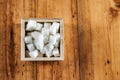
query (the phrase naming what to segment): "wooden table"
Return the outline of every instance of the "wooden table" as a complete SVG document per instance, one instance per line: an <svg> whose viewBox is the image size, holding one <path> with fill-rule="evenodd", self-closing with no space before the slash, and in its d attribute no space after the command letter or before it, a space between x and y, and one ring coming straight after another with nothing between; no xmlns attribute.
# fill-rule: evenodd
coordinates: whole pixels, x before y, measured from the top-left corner
<svg viewBox="0 0 120 80"><path fill-rule="evenodd" d="M0 0L0 80L120 80L120 15L119 11L112 9L110 5L110 1L108 0ZM64 18L65 25L64 23L65 29L64 33L65 37L64 39L65 41L65 59L64 61L42 62L33 62L21 61L20 58L20 37L21 39L20 32L20 22L21 18Z"/></svg>

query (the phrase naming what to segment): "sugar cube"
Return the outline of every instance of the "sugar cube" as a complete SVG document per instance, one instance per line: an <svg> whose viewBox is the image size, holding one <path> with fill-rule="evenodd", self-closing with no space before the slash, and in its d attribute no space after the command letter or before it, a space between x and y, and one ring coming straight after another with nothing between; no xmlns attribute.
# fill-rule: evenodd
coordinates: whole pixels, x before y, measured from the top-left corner
<svg viewBox="0 0 120 80"><path fill-rule="evenodd" d="M26 30L29 31L34 30L36 27L36 21L34 20L29 20L27 26Z"/></svg>
<svg viewBox="0 0 120 80"><path fill-rule="evenodd" d="M43 27L48 29L51 25L51 23L46 23L45 21L44 25L45 26Z"/></svg>
<svg viewBox="0 0 120 80"><path fill-rule="evenodd" d="M34 51L29 52L30 57L35 58L39 55L39 54L38 50L34 50Z"/></svg>
<svg viewBox="0 0 120 80"><path fill-rule="evenodd" d="M27 36L24 38L26 45L28 43L32 43L32 37L31 36Z"/></svg>
<svg viewBox="0 0 120 80"><path fill-rule="evenodd" d="M54 34L52 35L56 34L57 31L58 33L59 27L59 23L55 22L53 22L53 23L50 27L50 34Z"/></svg>
<svg viewBox="0 0 120 80"><path fill-rule="evenodd" d="M54 48L53 51L53 55L56 57L60 56L59 53L59 52L58 48Z"/></svg>
<svg viewBox="0 0 120 80"><path fill-rule="evenodd" d="M35 29L36 30L41 31L41 30L43 26L43 24L39 23L37 23L37 25Z"/></svg>
<svg viewBox="0 0 120 80"><path fill-rule="evenodd" d="M27 47L30 52L35 50L35 48L33 44L27 44Z"/></svg>

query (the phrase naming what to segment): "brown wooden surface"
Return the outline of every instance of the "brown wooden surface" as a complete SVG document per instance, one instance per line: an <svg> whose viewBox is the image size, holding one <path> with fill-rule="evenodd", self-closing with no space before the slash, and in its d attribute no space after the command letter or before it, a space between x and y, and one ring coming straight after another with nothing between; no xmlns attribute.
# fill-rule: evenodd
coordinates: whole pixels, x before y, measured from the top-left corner
<svg viewBox="0 0 120 80"><path fill-rule="evenodd" d="M0 80L120 80L120 14L118 10L111 9L111 5L110 1L112 0L0 0ZM20 22L21 18L64 18L64 28L65 52L64 50L65 56L65 60L63 61L45 62L33 62L21 61L20 58Z"/></svg>

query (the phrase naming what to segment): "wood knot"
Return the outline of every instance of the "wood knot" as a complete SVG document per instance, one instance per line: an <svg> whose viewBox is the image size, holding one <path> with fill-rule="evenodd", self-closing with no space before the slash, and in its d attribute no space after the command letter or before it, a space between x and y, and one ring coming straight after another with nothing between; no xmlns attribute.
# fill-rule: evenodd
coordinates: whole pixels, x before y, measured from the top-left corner
<svg viewBox="0 0 120 80"><path fill-rule="evenodd" d="M92 73L89 73L89 77L91 74Z"/></svg>
<svg viewBox="0 0 120 80"><path fill-rule="evenodd" d="M117 71L117 76L119 74Z"/></svg>
<svg viewBox="0 0 120 80"><path fill-rule="evenodd" d="M110 7L111 8L108 8L107 12L105 12L106 19L110 22L114 21L113 20L114 18L115 20L118 15L118 12L120 12L116 10Z"/></svg>
<svg viewBox="0 0 120 80"><path fill-rule="evenodd" d="M120 0L110 0L111 8L116 9L114 10L120 11Z"/></svg>
<svg viewBox="0 0 120 80"><path fill-rule="evenodd" d="M72 17L74 18L76 16L73 15Z"/></svg>
<svg viewBox="0 0 120 80"><path fill-rule="evenodd" d="M118 15L118 11L110 7L105 14L106 18L109 22L112 22L115 18L116 20L116 18Z"/></svg>
<svg viewBox="0 0 120 80"><path fill-rule="evenodd" d="M107 75L107 72L104 74Z"/></svg>
<svg viewBox="0 0 120 80"><path fill-rule="evenodd" d="M110 62L111 61L107 60L107 64L110 64Z"/></svg>
<svg viewBox="0 0 120 80"><path fill-rule="evenodd" d="M109 9L109 10L112 17L114 17L118 16L118 11L112 8Z"/></svg>

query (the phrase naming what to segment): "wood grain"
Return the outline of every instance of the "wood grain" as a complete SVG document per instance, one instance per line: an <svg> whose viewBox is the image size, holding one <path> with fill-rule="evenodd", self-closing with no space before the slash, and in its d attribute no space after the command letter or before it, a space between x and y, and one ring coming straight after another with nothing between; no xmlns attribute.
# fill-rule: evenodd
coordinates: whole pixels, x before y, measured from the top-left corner
<svg viewBox="0 0 120 80"><path fill-rule="evenodd" d="M34 7L33 1L31 0L30 2L26 1L25 2L22 0L16 1L14 0L10 1L12 0L7 0L1 4L5 4L5 5L0 7L1 10L2 8L4 9L0 11L5 13L0 14L3 15L0 17L5 16L4 18L0 18L2 19L0 20L5 22L2 24L1 25L1 30L3 37L1 36L2 39L0 39L4 41L3 42L1 41L2 44L5 44L1 46L1 48L4 47L6 48L1 50L4 50L1 55L3 54L4 55L3 58L4 58L3 61L1 60L2 62L0 63L4 65L0 67L1 71L2 70L4 66L5 69L0 73L2 76L0 77L4 79L1 80L22 80L20 79L27 80L31 80L36 79L36 62L24 62L20 61L20 21L22 17L34 17L35 12L33 7ZM5 9L3 8L4 6L5 8Z"/></svg>
<svg viewBox="0 0 120 80"><path fill-rule="evenodd" d="M78 50L78 40L77 25L76 2L75 2L71 0L72 1L67 0L66 1L62 0L40 0L40 1L38 0L37 3L37 9L38 9L36 14L38 18L44 18L42 17L51 18L63 18L65 22L64 23L65 29L64 33L65 37L64 36L65 40L65 59L64 61L56 62L58 61L54 62L42 62L44 63L38 62L38 64L37 65L39 69L38 68L39 72L36 74L38 74L37 78L39 79L37 80L43 80L41 79L50 80L48 79L57 80L69 80L67 79L74 80L79 80L79 65L78 67L79 63ZM72 7L71 4L72 2L73 2ZM44 69L41 71L39 70ZM40 5L41 3L42 5L42 6ZM38 14L38 13L40 13L42 14ZM72 16L73 14L74 18ZM71 30L74 29L73 31ZM72 44L69 43L74 43ZM43 75L42 73L43 71ZM67 7L69 8L66 8ZM41 12L42 11L44 12ZM66 15L67 14L69 15ZM70 35L72 36L69 36ZM70 42L67 42L68 41ZM67 47L68 46L70 47Z"/></svg>
<svg viewBox="0 0 120 80"><path fill-rule="evenodd" d="M0 0L0 64L1 62L0 69L0 80L120 80L120 68L119 70L120 64L120 29L120 14L118 6L116 10L113 6L112 7L111 0L79 0ZM41 62L31 62L21 61L20 58L20 37L21 39L20 32L20 22L21 18L62 18L64 19L64 23L65 29L64 27L65 52L64 50L65 56L65 60L63 61Z"/></svg>
<svg viewBox="0 0 120 80"><path fill-rule="evenodd" d="M6 33L6 29L4 28L6 25L6 21L5 23L6 19L6 16L3 14L6 14L6 12L2 12L4 10L6 10L6 5L8 5L3 3L7 2L5 0L1 0L0 3L0 11L1 9L0 14L0 15L4 15L0 17L0 63L3 65L0 65L0 78L4 80L8 79L7 78L6 75L7 77L6 70L6 53L8 52L5 52L6 48L6 46L7 46L5 42L6 42L5 39L6 41L6 36L5 38ZM3 8L2 9L2 7L3 7ZM3 37L3 35L4 35L4 36Z"/></svg>
<svg viewBox="0 0 120 80"><path fill-rule="evenodd" d="M30 18L28 17L33 18L35 17L35 2L32 0L24 0L26 1L22 0L17 1L19 2L14 1L16 6L15 5L16 9L14 13L16 18L17 15L18 19L17 17L15 21L15 22L18 21L19 26L16 26L16 28L19 27L19 30L16 30L16 36L19 34L20 35L20 32L17 31L20 31L20 25L21 27L20 22L21 18ZM14 80L18 79L19 80L19 79L30 80L36 80L36 62L26 62L20 61L20 52L19 54L20 50L19 50L18 53L17 58L16 57L17 61L17 62L19 69L18 67L19 74L16 75L16 79ZM19 49L20 49L20 36L19 38L15 37L17 38L15 39L16 41L16 45L17 43L18 49ZM18 78L18 75L23 75L21 77L19 76ZM19 43L18 40L18 38L19 39ZM19 4L19 8L18 6ZM16 49L15 51L17 51Z"/></svg>
<svg viewBox="0 0 120 80"><path fill-rule="evenodd" d="M119 54L120 48L119 36L120 32L119 25L120 27L119 20L120 18L118 10L114 10L112 6L110 5L110 1L98 0L91 0L93 1L87 0L78 0L78 18L79 36L80 54L80 72L81 80L119 80L120 78L119 73L120 70L118 69L120 61L119 58L120 58Z"/></svg>

